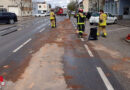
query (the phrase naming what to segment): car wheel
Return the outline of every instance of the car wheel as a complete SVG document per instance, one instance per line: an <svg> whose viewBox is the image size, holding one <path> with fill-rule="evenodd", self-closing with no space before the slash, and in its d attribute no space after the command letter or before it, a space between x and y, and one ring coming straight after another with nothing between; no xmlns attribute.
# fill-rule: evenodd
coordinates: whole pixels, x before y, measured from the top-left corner
<svg viewBox="0 0 130 90"><path fill-rule="evenodd" d="M9 24L14 24L15 23L13 19L10 19L9 22Z"/></svg>
<svg viewBox="0 0 130 90"><path fill-rule="evenodd" d="M116 21L115 19L114 24L117 24L117 20Z"/></svg>
<svg viewBox="0 0 130 90"><path fill-rule="evenodd" d="M93 25L93 23L90 23L90 25Z"/></svg>

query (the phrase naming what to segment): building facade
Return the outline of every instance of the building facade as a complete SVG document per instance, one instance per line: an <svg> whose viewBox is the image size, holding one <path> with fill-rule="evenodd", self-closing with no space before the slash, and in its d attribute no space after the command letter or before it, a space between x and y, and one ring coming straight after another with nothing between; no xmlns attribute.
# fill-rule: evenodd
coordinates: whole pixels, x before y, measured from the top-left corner
<svg viewBox="0 0 130 90"><path fill-rule="evenodd" d="M13 12L14 13L18 16L28 16L32 15L32 0L1 0L0 3L0 9L5 9L9 12Z"/></svg>
<svg viewBox="0 0 130 90"><path fill-rule="evenodd" d="M88 12L89 10L89 0L83 0L83 8L84 12Z"/></svg>
<svg viewBox="0 0 130 90"><path fill-rule="evenodd" d="M84 11L84 12L95 11L100 11L98 10L103 9L105 3L104 0L82 0L79 5L81 9L82 7Z"/></svg>
<svg viewBox="0 0 130 90"><path fill-rule="evenodd" d="M99 10L104 8L105 0L88 0L89 10L90 11L99 11Z"/></svg>
<svg viewBox="0 0 130 90"><path fill-rule="evenodd" d="M115 15L119 16L120 19L130 19L130 0L106 0L104 10L107 12L109 12Z"/></svg>
<svg viewBox="0 0 130 90"><path fill-rule="evenodd" d="M33 2L33 15L38 14L47 13L45 12L50 12L50 5L45 2Z"/></svg>

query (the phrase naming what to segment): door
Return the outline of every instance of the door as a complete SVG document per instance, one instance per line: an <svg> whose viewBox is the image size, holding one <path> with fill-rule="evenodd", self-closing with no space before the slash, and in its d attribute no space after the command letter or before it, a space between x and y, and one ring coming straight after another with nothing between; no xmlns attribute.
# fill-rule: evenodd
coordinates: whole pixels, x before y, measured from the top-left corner
<svg viewBox="0 0 130 90"><path fill-rule="evenodd" d="M109 13L108 14L108 18L107 16L108 22L109 23L114 23L114 16Z"/></svg>
<svg viewBox="0 0 130 90"><path fill-rule="evenodd" d="M9 7L9 12L15 13L18 17L20 15L19 12L19 11L18 7Z"/></svg>

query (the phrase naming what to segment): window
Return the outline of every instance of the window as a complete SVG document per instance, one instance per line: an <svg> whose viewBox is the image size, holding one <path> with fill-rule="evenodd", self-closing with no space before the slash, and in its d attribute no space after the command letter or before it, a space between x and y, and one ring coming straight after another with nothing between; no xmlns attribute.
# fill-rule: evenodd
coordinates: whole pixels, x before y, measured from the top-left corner
<svg viewBox="0 0 130 90"><path fill-rule="evenodd" d="M93 14L91 15L96 17L101 15L98 13L91 13Z"/></svg>
<svg viewBox="0 0 130 90"><path fill-rule="evenodd" d="M39 5L39 8L41 8L41 5Z"/></svg>
<svg viewBox="0 0 130 90"><path fill-rule="evenodd" d="M125 7L127 8L124 8L124 12L123 13L124 15L128 15L129 13L129 7Z"/></svg>

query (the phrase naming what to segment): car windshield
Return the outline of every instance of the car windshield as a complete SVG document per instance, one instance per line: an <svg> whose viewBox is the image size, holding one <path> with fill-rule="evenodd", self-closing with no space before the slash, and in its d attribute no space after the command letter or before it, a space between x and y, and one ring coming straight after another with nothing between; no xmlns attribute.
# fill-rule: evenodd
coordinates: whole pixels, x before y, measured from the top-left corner
<svg viewBox="0 0 130 90"><path fill-rule="evenodd" d="M99 13L92 13L92 16L96 16L96 17L100 15Z"/></svg>

